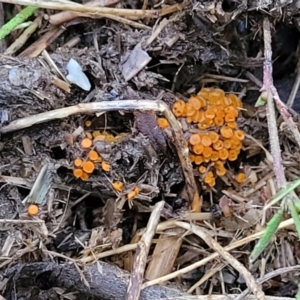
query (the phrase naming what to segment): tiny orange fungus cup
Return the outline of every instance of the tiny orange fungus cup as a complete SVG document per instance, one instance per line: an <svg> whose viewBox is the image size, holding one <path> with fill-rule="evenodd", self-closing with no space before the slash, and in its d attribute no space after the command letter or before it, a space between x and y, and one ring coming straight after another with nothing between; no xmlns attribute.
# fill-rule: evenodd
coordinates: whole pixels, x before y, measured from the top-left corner
<svg viewBox="0 0 300 300"><path fill-rule="evenodd" d="M244 173L240 173L236 175L236 178L235 178L238 183L243 183L246 179L246 174Z"/></svg>
<svg viewBox="0 0 300 300"><path fill-rule="evenodd" d="M35 204L30 204L27 209L28 215L33 216L37 215L39 211L39 207Z"/></svg>
<svg viewBox="0 0 300 300"><path fill-rule="evenodd" d="M78 168L81 167L83 162L82 159L78 158L77 157L74 161L74 166Z"/></svg>
<svg viewBox="0 0 300 300"><path fill-rule="evenodd" d="M121 192L123 191L124 187L124 183L120 181L115 181L117 182L112 183L113 188L118 191Z"/></svg>
<svg viewBox="0 0 300 300"><path fill-rule="evenodd" d="M102 170L107 172L110 171L111 167L110 164L104 161L102 161L101 168L102 166Z"/></svg>
<svg viewBox="0 0 300 300"><path fill-rule="evenodd" d="M97 151L93 150L89 152L89 158L92 162L93 161L99 160L100 157Z"/></svg>
<svg viewBox="0 0 300 300"><path fill-rule="evenodd" d="M211 138L207 135L205 135L201 137L201 142L203 145L204 146L211 146L212 142Z"/></svg>
<svg viewBox="0 0 300 300"><path fill-rule="evenodd" d="M201 138L200 138L199 134L192 134L189 139L189 142L192 146L200 143L201 142Z"/></svg>
<svg viewBox="0 0 300 300"><path fill-rule="evenodd" d="M85 149L90 148L92 145L92 140L88 138L84 138L81 142L81 147Z"/></svg>
<svg viewBox="0 0 300 300"><path fill-rule="evenodd" d="M83 171L89 174L93 172L95 169L95 164L91 161L86 161L85 163L84 161L82 168L83 166Z"/></svg>
<svg viewBox="0 0 300 300"><path fill-rule="evenodd" d="M74 177L79 178L81 177L83 172L82 169L74 169L73 172Z"/></svg>

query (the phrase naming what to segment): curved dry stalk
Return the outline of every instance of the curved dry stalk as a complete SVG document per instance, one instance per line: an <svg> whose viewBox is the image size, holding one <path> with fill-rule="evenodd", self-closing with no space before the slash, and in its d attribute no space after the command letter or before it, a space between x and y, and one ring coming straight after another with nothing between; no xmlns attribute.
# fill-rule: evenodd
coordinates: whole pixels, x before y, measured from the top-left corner
<svg viewBox="0 0 300 300"><path fill-rule="evenodd" d="M163 101L157 100L122 100L118 101L105 101L89 103L83 103L73 106L58 109L30 116L13 121L8 125L0 128L0 133L6 133L30 127L34 125L53 120L66 118L72 115L86 113L97 113L120 110L134 110L155 111L163 113L170 125L173 137L173 141L175 145L185 178L186 182L186 187L190 203L192 203L192 208L196 211L200 211L200 199L197 187L193 173L193 168L189 156L189 150L185 144L185 142L182 130L178 122L168 106Z"/></svg>
<svg viewBox="0 0 300 300"><path fill-rule="evenodd" d="M265 295L261 287L255 280L251 273L247 270L245 266L243 265L227 251L216 241L202 229L198 226L193 224L189 224L178 220L175 224L180 227L191 231L202 239L208 246L214 250L221 256L233 267L242 275L247 285L252 291L258 300L266 300Z"/></svg>

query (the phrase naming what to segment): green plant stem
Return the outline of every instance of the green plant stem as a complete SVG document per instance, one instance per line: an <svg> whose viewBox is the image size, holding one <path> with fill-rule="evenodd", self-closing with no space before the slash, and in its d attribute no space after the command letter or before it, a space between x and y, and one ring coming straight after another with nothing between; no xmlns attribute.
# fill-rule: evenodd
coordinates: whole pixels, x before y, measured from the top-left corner
<svg viewBox="0 0 300 300"><path fill-rule="evenodd" d="M1 27L0 30L0 40L4 39L7 35L11 33L15 28L29 18L38 8L39 7L31 6L27 6L19 13L8 22Z"/></svg>

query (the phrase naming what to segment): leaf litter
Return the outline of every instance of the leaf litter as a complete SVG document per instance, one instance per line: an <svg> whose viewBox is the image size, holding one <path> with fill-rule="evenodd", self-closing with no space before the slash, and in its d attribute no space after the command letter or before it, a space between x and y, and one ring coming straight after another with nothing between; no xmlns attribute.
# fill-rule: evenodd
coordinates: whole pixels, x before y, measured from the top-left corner
<svg viewBox="0 0 300 300"><path fill-rule="evenodd" d="M259 299L296 297L299 271L299 239L290 215L285 210L278 222L280 228L255 262L249 263L250 255L267 224L280 207L278 202L269 207L270 202L279 192L278 173L274 167L274 153L270 148L266 106L254 107L264 83L264 18L268 17L272 25L273 77L280 98L292 107L288 108L296 127L280 114L276 116L282 164L287 182L295 182L299 177L299 155L297 139L299 103L298 82L299 6L289 1L227 1L169 2L164 5L160 3L129 1L122 3L125 10L103 1L96 2L89 6L67 2L47 2L37 12L44 17L37 30L22 43L22 30L12 31L5 39L6 44L21 43L15 50L1 55L0 64L0 135L0 241L1 295L7 299L20 298L67 299L190 299L197 294L201 299L220 299L221 295L240 299L251 291ZM225 109L210 110L211 102L199 108L199 100L214 98L215 88L224 100L239 98L243 103L236 118L227 124L246 135L240 145L225 147L227 136L219 137L224 146L215 161L209 153L210 143L207 132L222 133L213 115ZM11 7L1 2L1 15L17 15ZM199 135L202 146L190 147L190 135ZM228 151L239 150L236 160L227 160ZM66 26L47 28L48 21ZM174 111L176 105L183 110L178 117ZM90 142L87 147L82 147L84 138ZM32 215L31 204L39 208ZM224 154L222 165L215 162ZM98 102L106 104L97 109ZM187 106L179 106L179 99ZM161 102L168 106L162 109Z"/></svg>

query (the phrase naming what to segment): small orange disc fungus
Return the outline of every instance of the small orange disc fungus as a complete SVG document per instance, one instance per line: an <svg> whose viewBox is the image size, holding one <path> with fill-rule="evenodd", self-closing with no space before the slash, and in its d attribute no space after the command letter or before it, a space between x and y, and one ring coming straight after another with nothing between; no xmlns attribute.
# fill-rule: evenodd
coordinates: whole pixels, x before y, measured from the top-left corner
<svg viewBox="0 0 300 300"><path fill-rule="evenodd" d="M186 115L187 117L191 117L195 112L195 110L191 104L190 103L186 103L185 107L186 111Z"/></svg>
<svg viewBox="0 0 300 300"><path fill-rule="evenodd" d="M157 118L157 123L160 128L165 129L169 127L169 121L168 123L167 119L163 118Z"/></svg>
<svg viewBox="0 0 300 300"><path fill-rule="evenodd" d="M114 189L120 192L122 192L124 188L124 186L123 182L119 181L117 181L112 184L112 185Z"/></svg>
<svg viewBox="0 0 300 300"><path fill-rule="evenodd" d="M239 153L235 150L232 149L228 151L228 160L231 161L235 161L237 158L238 154Z"/></svg>
<svg viewBox="0 0 300 300"><path fill-rule="evenodd" d="M230 149L231 147L231 143L230 139L225 139L223 142L223 147L227 149Z"/></svg>
<svg viewBox="0 0 300 300"><path fill-rule="evenodd" d="M244 182L246 180L246 176L245 173L238 173L240 174L236 175L236 181L240 183Z"/></svg>
<svg viewBox="0 0 300 300"><path fill-rule="evenodd" d="M194 123L198 123L200 120L201 116L201 112L199 111L195 111L195 112L191 118L192 122Z"/></svg>
<svg viewBox="0 0 300 300"><path fill-rule="evenodd" d="M213 125L214 124L214 120L212 119L206 118L203 122L203 124L208 126L208 127Z"/></svg>
<svg viewBox="0 0 300 300"><path fill-rule="evenodd" d="M236 118L238 115L238 111L235 107L231 106L229 106L224 109L225 114L227 114L232 113Z"/></svg>
<svg viewBox="0 0 300 300"><path fill-rule="evenodd" d="M198 128L202 130L204 130L208 128L210 126L206 125L208 124L198 123Z"/></svg>
<svg viewBox="0 0 300 300"><path fill-rule="evenodd" d="M245 136L244 132L241 130L236 130L234 133L234 135L237 139L241 141L244 140Z"/></svg>
<svg viewBox="0 0 300 300"><path fill-rule="evenodd" d="M205 116L204 111L199 111L198 123L199 122L200 123L204 122L205 118Z"/></svg>
<svg viewBox="0 0 300 300"><path fill-rule="evenodd" d="M200 165L203 161L203 157L199 155L196 155L195 157L195 161L194 161L196 165Z"/></svg>
<svg viewBox="0 0 300 300"><path fill-rule="evenodd" d="M204 182L211 186L210 184L214 183L215 181L213 175L213 174L210 170L206 175L204 179Z"/></svg>
<svg viewBox="0 0 300 300"><path fill-rule="evenodd" d="M165 129L169 127L169 125L168 121L164 118L158 118L157 121L157 123L159 126L160 127L163 129Z"/></svg>
<svg viewBox="0 0 300 300"><path fill-rule="evenodd" d="M135 187L132 191L127 194L127 199L130 200L134 199L140 191L141 190L137 187Z"/></svg>
<svg viewBox="0 0 300 300"><path fill-rule="evenodd" d="M216 117L223 118L225 117L225 114L223 110L220 110L219 107L216 113Z"/></svg>
<svg viewBox="0 0 300 300"><path fill-rule="evenodd" d="M214 119L215 117L215 113L213 109L207 109L204 114L206 115L204 116L208 119Z"/></svg>
<svg viewBox="0 0 300 300"><path fill-rule="evenodd" d="M83 171L80 169L74 169L73 172L74 177L79 178L82 176Z"/></svg>
<svg viewBox="0 0 300 300"><path fill-rule="evenodd" d="M80 178L83 182L84 181L88 180L89 176L86 172L82 172L82 176L81 174Z"/></svg>
<svg viewBox="0 0 300 300"><path fill-rule="evenodd" d="M88 138L84 138L81 143L81 147L85 149L90 148L92 145L92 140Z"/></svg>
<svg viewBox="0 0 300 300"><path fill-rule="evenodd" d="M79 167L78 168L82 166L82 160L80 158L76 158L74 161L74 162L75 167Z"/></svg>
<svg viewBox="0 0 300 300"><path fill-rule="evenodd" d="M222 126L224 123L224 118L219 117L215 117L214 120L215 125L218 126Z"/></svg>
<svg viewBox="0 0 300 300"><path fill-rule="evenodd" d="M213 148L217 151L218 151L223 148L223 141L219 140L213 144Z"/></svg>
<svg viewBox="0 0 300 300"><path fill-rule="evenodd" d="M200 138L199 134L192 134L190 137L189 141L191 145L195 145L201 142L201 138Z"/></svg>
<svg viewBox="0 0 300 300"><path fill-rule="evenodd" d="M107 172L110 171L111 167L110 164L106 163L108 162L103 161L101 165L102 169Z"/></svg>
<svg viewBox="0 0 300 300"><path fill-rule="evenodd" d="M204 150L204 146L200 143L199 143L195 145L194 145L192 149L194 153L198 155L202 154L203 150Z"/></svg>
<svg viewBox="0 0 300 300"><path fill-rule="evenodd" d="M28 215L33 216L37 215L39 211L39 207L35 204L30 204L27 209Z"/></svg>
<svg viewBox="0 0 300 300"><path fill-rule="evenodd" d="M226 173L226 169L224 168L220 169L217 169L216 171L216 175L220 177L224 176Z"/></svg>
<svg viewBox="0 0 300 300"><path fill-rule="evenodd" d="M218 141L219 140L219 136L216 132L212 131L213 132L209 132L209 136L211 140L212 143L214 143Z"/></svg>
<svg viewBox="0 0 300 300"><path fill-rule="evenodd" d="M212 144L212 140L211 139L208 135L205 135L201 137L201 142L203 145L204 146L210 146Z"/></svg>
<svg viewBox="0 0 300 300"><path fill-rule="evenodd" d="M241 102L235 94L230 94L226 97L230 98L232 106L237 107L242 107Z"/></svg>
<svg viewBox="0 0 300 300"><path fill-rule="evenodd" d="M111 142L115 142L115 138L112 134L108 134L106 137L106 141Z"/></svg>
<svg viewBox="0 0 300 300"><path fill-rule="evenodd" d="M231 138L233 136L233 132L232 129L227 126L223 126L220 130L220 132L222 136L222 137L227 138Z"/></svg>
<svg viewBox="0 0 300 300"><path fill-rule="evenodd" d="M227 122L227 126L231 128L231 129L235 129L237 127L237 123L235 122Z"/></svg>
<svg viewBox="0 0 300 300"><path fill-rule="evenodd" d="M200 166L199 169L198 169L200 174L204 174L205 173L207 168L203 166Z"/></svg>
<svg viewBox="0 0 300 300"><path fill-rule="evenodd" d="M88 162L84 162L83 165L83 171L89 174L93 172L95 168L95 164L91 161L86 161Z"/></svg>
<svg viewBox="0 0 300 300"><path fill-rule="evenodd" d="M92 123L90 120L87 120L85 123L86 128L87 127L90 127Z"/></svg>
<svg viewBox="0 0 300 300"><path fill-rule="evenodd" d="M187 116L186 119L187 123L190 124L193 122L193 116Z"/></svg>
<svg viewBox="0 0 300 300"><path fill-rule="evenodd" d="M136 195L140 192L140 188L136 187L135 186L134 191L136 194Z"/></svg>
<svg viewBox="0 0 300 300"><path fill-rule="evenodd" d="M195 155L191 154L189 156L190 161L193 162L195 161Z"/></svg>
<svg viewBox="0 0 300 300"><path fill-rule="evenodd" d="M211 187L214 187L216 183L216 182L215 178L211 178L210 182L207 184Z"/></svg>
<svg viewBox="0 0 300 300"><path fill-rule="evenodd" d="M202 108L202 104L200 100L195 96L193 96L189 98L188 103L196 110L200 110Z"/></svg>
<svg viewBox="0 0 300 300"><path fill-rule="evenodd" d="M197 96L204 97L202 98L208 99L209 94L210 90L209 88L202 88L197 94Z"/></svg>
<svg viewBox="0 0 300 300"><path fill-rule="evenodd" d="M217 161L219 158L219 153L216 151L212 151L212 153L211 158L210 156L211 161Z"/></svg>
<svg viewBox="0 0 300 300"><path fill-rule="evenodd" d="M93 131L92 135L94 138L100 135L101 135L100 131Z"/></svg>
<svg viewBox="0 0 300 300"><path fill-rule="evenodd" d="M97 151L93 150L89 152L89 159L93 161L95 161L99 159L99 153L98 155Z"/></svg>
<svg viewBox="0 0 300 300"><path fill-rule="evenodd" d="M226 160L228 157L228 150L225 148L221 149L219 151L219 158L222 160Z"/></svg>
<svg viewBox="0 0 300 300"><path fill-rule="evenodd" d="M205 158L207 158L211 157L212 153L212 151L213 151L211 147L204 147L202 154Z"/></svg>
<svg viewBox="0 0 300 300"><path fill-rule="evenodd" d="M228 122L235 122L235 115L232 113L227 113L225 116L225 121Z"/></svg>
<svg viewBox="0 0 300 300"><path fill-rule="evenodd" d="M185 108L185 102L182 100L178 100L173 104L172 111L176 117L178 117L182 116L183 113Z"/></svg>

